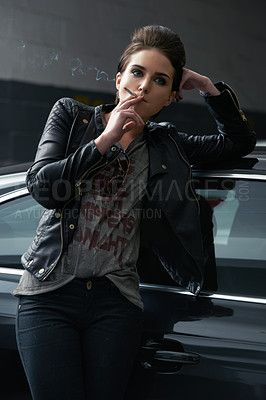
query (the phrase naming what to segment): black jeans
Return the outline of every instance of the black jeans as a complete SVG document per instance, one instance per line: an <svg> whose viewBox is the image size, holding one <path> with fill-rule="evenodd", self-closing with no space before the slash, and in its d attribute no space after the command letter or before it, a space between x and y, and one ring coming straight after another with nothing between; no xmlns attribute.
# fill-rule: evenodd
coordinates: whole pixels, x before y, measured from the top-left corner
<svg viewBox="0 0 266 400"><path fill-rule="evenodd" d="M131 369L139 346L142 328L142 311L123 296L115 286L106 278L97 278L88 282L76 279L61 288L49 293L29 296L20 296L17 319L17 340L19 351L32 394L33 400L82 400L87 399L94 400L123 399Z"/></svg>

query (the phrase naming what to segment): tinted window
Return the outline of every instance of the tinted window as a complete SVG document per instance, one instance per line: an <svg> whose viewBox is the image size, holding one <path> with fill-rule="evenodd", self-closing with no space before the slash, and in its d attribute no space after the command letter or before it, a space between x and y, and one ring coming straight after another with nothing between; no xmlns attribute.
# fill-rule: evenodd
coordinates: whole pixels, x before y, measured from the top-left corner
<svg viewBox="0 0 266 400"><path fill-rule="evenodd" d="M16 267L21 268L20 259L21 254L26 250L35 234L38 222L43 211L43 208L28 195L8 202L0 206L0 265L4 267Z"/></svg>
<svg viewBox="0 0 266 400"><path fill-rule="evenodd" d="M265 282L266 278L266 191L265 182L237 180L207 179L203 181L196 181L197 192L206 198L213 210L213 216L215 249L217 269L218 292L239 295L266 296Z"/></svg>

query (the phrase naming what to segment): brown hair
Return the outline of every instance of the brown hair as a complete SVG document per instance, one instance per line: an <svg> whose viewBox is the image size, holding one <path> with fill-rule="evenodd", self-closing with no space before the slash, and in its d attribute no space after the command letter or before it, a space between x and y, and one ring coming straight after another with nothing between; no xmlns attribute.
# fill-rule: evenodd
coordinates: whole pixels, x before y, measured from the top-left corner
<svg viewBox="0 0 266 400"><path fill-rule="evenodd" d="M160 51L168 58L175 70L174 78L173 82L172 89L178 91L182 75L182 68L184 67L186 60L184 46L178 35L170 29L166 27L158 25L148 25L150 26L145 26L136 30L132 37L131 43L130 43L121 56L118 64L117 71L122 73L126 68L132 54L145 49L154 48Z"/></svg>

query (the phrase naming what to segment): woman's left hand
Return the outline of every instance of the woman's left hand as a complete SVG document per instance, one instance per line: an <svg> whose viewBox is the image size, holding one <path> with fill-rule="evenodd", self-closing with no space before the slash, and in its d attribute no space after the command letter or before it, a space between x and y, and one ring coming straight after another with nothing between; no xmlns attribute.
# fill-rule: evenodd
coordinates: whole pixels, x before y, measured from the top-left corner
<svg viewBox="0 0 266 400"><path fill-rule="evenodd" d="M184 68L183 69L183 73L178 92L177 91L176 97L177 101L181 101L183 99L183 95L182 90L191 90L196 89L203 93L207 93L212 96L216 96L220 94L220 92L214 85L210 79L206 76L201 75L198 73L194 71Z"/></svg>

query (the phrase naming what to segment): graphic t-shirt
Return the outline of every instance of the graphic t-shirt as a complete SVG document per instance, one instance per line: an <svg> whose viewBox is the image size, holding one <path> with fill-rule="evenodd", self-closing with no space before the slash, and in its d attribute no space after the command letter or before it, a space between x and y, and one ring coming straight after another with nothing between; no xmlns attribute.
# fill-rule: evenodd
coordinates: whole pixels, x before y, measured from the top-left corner
<svg viewBox="0 0 266 400"><path fill-rule="evenodd" d="M139 250L139 227L142 211L142 201L146 192L148 169L148 152L144 136L142 134L129 144L125 152L127 157L127 168L121 169L122 160L125 165L125 157L121 147L121 155L115 160L97 173L86 182L85 190L83 189L82 201L78 223L72 242L69 246L65 261L74 267L76 278L88 278L107 276L119 289L123 294L135 303L140 305L138 277L135 268Z"/></svg>

